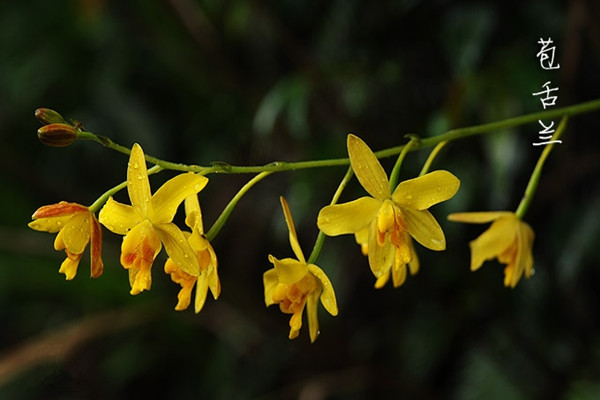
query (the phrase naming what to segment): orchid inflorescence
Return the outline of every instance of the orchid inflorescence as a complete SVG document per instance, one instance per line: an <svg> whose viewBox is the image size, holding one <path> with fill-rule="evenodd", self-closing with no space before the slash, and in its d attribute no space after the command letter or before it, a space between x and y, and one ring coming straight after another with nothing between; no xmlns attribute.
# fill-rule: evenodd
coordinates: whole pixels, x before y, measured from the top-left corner
<svg viewBox="0 0 600 400"><path fill-rule="evenodd" d="M353 234L375 278L374 288L382 288L391 279L394 287L401 287L409 273L414 276L420 268L415 242L429 250L442 251L447 247L444 232L429 208L450 199L459 191L461 181L446 169L427 172L440 148L451 140L487 131L470 128L450 131L437 137L422 140L412 135L408 144L374 153L362 139L350 133L347 138L348 159L341 159L269 164L262 167L238 167L215 164L209 167L171 163L146 155L137 142L130 150L109 139L86 131L79 121L67 122L57 111L41 108L34 113L43 125L37 132L41 142L51 146L67 146L77 140L90 140L129 155L126 180L107 191L90 206L65 201L41 207L33 213L29 228L57 234L54 244L55 250L64 250L67 256L58 270L69 280L75 278L84 249L90 244L91 278L98 278L103 273L102 248L102 226L122 237L120 264L129 272L130 294L135 295L151 288L153 263L163 246L168 256L163 269L180 288L175 310L186 310L192 302L192 293L195 287L194 307L196 314L202 310L209 290L216 301L221 292L217 256L211 244L242 196L256 183L273 173L295 169L345 165L350 166L331 202L320 210L316 223L320 232L312 252L307 259L300 246L290 208L284 197L280 198L294 258L266 257L273 267L263 274L265 306L277 304L283 313L291 314L289 339L298 337L305 308L311 342L315 341L319 333L317 313L319 301L332 316L339 314L334 287L323 268L315 265L325 236ZM492 223L489 229L471 242L471 270L477 270L485 261L495 258L505 265L504 285L514 288L522 276L529 278L533 270L533 229L522 220L536 187L541 167L552 147L548 145L544 150L517 211L460 212L449 215L448 220L471 223ZM198 193L207 187L209 180L206 176L214 172L257 173L234 197L208 232L204 229ZM407 152L436 145L419 176L397 183L398 171ZM338 199L353 174L368 195L339 205ZM151 191L148 176L166 169L182 171L155 191ZM389 179L378 158L397 154L398 159ZM558 138L565 129L568 115L585 112L573 107L563 113L563 119L554 136ZM172 219L183 202L186 229L182 230ZM123 189L127 189L130 205L113 200L113 195ZM539 115L532 114L530 118L522 118L519 123L535 121ZM506 125L516 124L513 118ZM147 162L155 165L148 170Z"/></svg>

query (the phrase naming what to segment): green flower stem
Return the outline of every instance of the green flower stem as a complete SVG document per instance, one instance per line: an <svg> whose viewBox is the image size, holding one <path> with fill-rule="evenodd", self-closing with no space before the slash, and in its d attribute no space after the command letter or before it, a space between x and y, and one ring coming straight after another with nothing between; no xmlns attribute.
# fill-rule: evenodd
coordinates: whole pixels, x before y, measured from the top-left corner
<svg viewBox="0 0 600 400"><path fill-rule="evenodd" d="M113 195L127 186L127 181L124 181L110 189L101 195L92 205L88 207L89 211L93 213L97 212L106 202ZM156 165L149 169L148 170L148 176L158 172L162 171L164 169L160 166Z"/></svg>
<svg viewBox="0 0 600 400"><path fill-rule="evenodd" d="M442 142L463 138L535 122L541 119L552 119L567 116L572 116L595 111L600 109L600 98L585 103L538 112L494 122L475 126L453 129L439 135L420 140L417 144L411 145L410 151L432 147ZM279 161L261 166L234 166L226 163L216 162L209 166L189 165L165 161L152 156L146 155L146 160L151 163L159 165L165 169L196 172L205 175L212 173L234 173L239 174L246 173L279 172L313 168L349 165L349 158L343 158L294 162L283 162ZM95 141L109 148L125 154L130 154L130 149L115 143L107 137L96 135L90 132L78 132L78 138ZM377 158L383 158L400 154L407 145L402 145L375 152Z"/></svg>
<svg viewBox="0 0 600 400"><path fill-rule="evenodd" d="M523 219L524 216L531 202L537 188L541 174L541 171L546 160L555 143L551 143L545 146L537 162L526 188L525 193L515 213L519 219ZM568 117L564 116L558 126L551 140L552 141L559 139L566 127L568 119Z"/></svg>
<svg viewBox="0 0 600 400"><path fill-rule="evenodd" d="M315 244L307 262L309 264L314 264L317 260L322 248L325 239L325 235L320 229ZM330 205L336 204L340 197L347 184L353 175L353 171L350 166L345 174L332 199Z"/></svg>
<svg viewBox="0 0 600 400"><path fill-rule="evenodd" d="M421 170L419 174L419 176L423 176L424 175L428 172L430 168L432 163L438 154L441 149L448 143L447 141L443 141L443 142L438 143L431 152Z"/></svg>
<svg viewBox="0 0 600 400"><path fill-rule="evenodd" d="M145 160L150 163L161 166L164 169L187 172L196 172L205 175L208 168L195 165L190 165L179 163L175 163L167 161L145 154ZM116 143L107 137L97 135L91 132L81 131L78 134L78 139L89 140L97 142L106 147L126 155L130 155L131 149Z"/></svg>
<svg viewBox="0 0 600 400"><path fill-rule="evenodd" d="M273 172L270 171L266 171L260 173L246 183L230 201L208 232L206 235L207 241L212 241L216 236L224 225L235 207L239 201L245 194L245 193L257 183Z"/></svg>
<svg viewBox="0 0 600 400"><path fill-rule="evenodd" d="M406 155L413 147L417 145L420 140L418 136L414 135L410 135L410 141L402 149L391 172L389 181L390 185L390 192L393 192L397 185L401 165Z"/></svg>

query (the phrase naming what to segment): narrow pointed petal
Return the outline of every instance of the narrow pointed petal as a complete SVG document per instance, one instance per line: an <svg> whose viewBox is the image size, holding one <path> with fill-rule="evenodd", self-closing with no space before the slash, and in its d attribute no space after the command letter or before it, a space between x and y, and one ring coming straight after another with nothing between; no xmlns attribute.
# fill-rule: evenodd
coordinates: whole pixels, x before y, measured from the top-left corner
<svg viewBox="0 0 600 400"><path fill-rule="evenodd" d="M274 265L278 278L278 282L285 284L291 284L295 283L299 281L308 273L308 269L306 264L290 258L287 258L280 260L276 258L269 254L269 261Z"/></svg>
<svg viewBox="0 0 600 400"><path fill-rule="evenodd" d="M199 234L204 234L203 226L202 217L200 206L197 195L196 193L185 198L184 204L186 217L185 222L187 226L193 229L196 228L201 233Z"/></svg>
<svg viewBox="0 0 600 400"><path fill-rule="evenodd" d="M199 192L206 186L208 179L203 176L189 172L178 175L164 183L154 194L151 199L152 207L150 218L154 224L159 224L171 222L179 206L186 198Z"/></svg>
<svg viewBox="0 0 600 400"><path fill-rule="evenodd" d="M206 276L206 272L203 272L197 279L196 287L195 306L195 313L197 314L201 311L204 306L206 300L208 289L208 281Z"/></svg>
<svg viewBox="0 0 600 400"><path fill-rule="evenodd" d="M309 328L310 339L312 344L316 340L319 334L318 308L319 290L310 294L307 299L306 309Z"/></svg>
<svg viewBox="0 0 600 400"><path fill-rule="evenodd" d="M101 226L98 221L94 215L92 215L90 224L91 224L90 252L91 264L91 277L96 278L102 275L104 266L101 256L102 254L102 230Z"/></svg>
<svg viewBox="0 0 600 400"><path fill-rule="evenodd" d="M448 171L442 170L437 170L416 178L404 181L397 186L392 195L392 199L401 206L408 208L413 208L419 210L423 210L453 197L460 187L460 182L458 178Z"/></svg>
<svg viewBox="0 0 600 400"><path fill-rule="evenodd" d="M333 286L324 271L317 266L312 264L308 264L308 269L317 279L320 283L322 291L320 295L320 299L322 303L325 308L332 316L336 316L338 313L338 308L335 294Z"/></svg>
<svg viewBox="0 0 600 400"><path fill-rule="evenodd" d="M167 223L169 224L154 225L154 227L169 256L180 269L192 276L198 276L200 273L200 269L196 255L186 239L185 235L181 231L174 223Z"/></svg>
<svg viewBox="0 0 600 400"><path fill-rule="evenodd" d="M319 229L329 236L336 236L346 234L356 233L368 227L370 222L375 219L382 204L382 201L369 197L363 197L347 203L325 206L319 213L317 223Z"/></svg>
<svg viewBox="0 0 600 400"><path fill-rule="evenodd" d="M131 206L117 202L111 196L101 210L98 217L99 222L112 232L120 235L124 235L131 229L144 219L137 209Z"/></svg>
<svg viewBox="0 0 600 400"><path fill-rule="evenodd" d="M275 303L273 300L273 293L278 283L279 283L277 273L274 267L263 274L264 294L265 303L267 307Z"/></svg>
<svg viewBox="0 0 600 400"><path fill-rule="evenodd" d="M289 234L289 238L290 244L294 253L299 261L303 263L306 262L298 240L293 219L287 202L284 197L281 196L280 199L286 223L288 228Z"/></svg>
<svg viewBox="0 0 600 400"><path fill-rule="evenodd" d="M347 144L348 152L352 168L357 178L365 190L372 196L377 199L382 200L389 198L390 194L389 181L383 168L378 160L372 151L364 141L355 135L349 134L347 140Z"/></svg>
<svg viewBox="0 0 600 400"><path fill-rule="evenodd" d="M369 231L368 256L369 265L374 275L378 278L385 274L387 274L392 266L394 259L395 247L386 239L381 247L379 244L377 238L377 220L372 220Z"/></svg>
<svg viewBox="0 0 600 400"><path fill-rule="evenodd" d="M492 259L500 254L510 247L516 239L517 229L517 219L512 217L506 217L495 220L489 228L484 233L474 240L470 242L472 256L471 263L471 270L474 271L481 267L484 261Z"/></svg>
<svg viewBox="0 0 600 400"><path fill-rule="evenodd" d="M488 223L503 217L508 217L514 215L514 212L502 211L492 211L490 212L471 212L455 213L448 215L448 220L456 222L471 223Z"/></svg>
<svg viewBox="0 0 600 400"><path fill-rule="evenodd" d="M147 216L151 197L151 194L145 159L143 151L139 144L135 143L133 147L130 156L127 173L127 188L132 206L140 210L140 211L143 216Z"/></svg>
<svg viewBox="0 0 600 400"><path fill-rule="evenodd" d="M409 232L412 237L423 246L432 250L438 251L445 250L446 245L444 233L441 227L431 213L427 210L419 210L407 208L401 208Z"/></svg>

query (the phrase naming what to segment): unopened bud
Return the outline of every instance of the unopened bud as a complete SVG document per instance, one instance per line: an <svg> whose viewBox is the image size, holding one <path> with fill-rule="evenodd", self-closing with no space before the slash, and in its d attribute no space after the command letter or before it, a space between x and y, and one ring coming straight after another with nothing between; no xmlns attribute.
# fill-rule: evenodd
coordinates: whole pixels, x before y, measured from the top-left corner
<svg viewBox="0 0 600 400"><path fill-rule="evenodd" d="M70 125L62 123L54 123L52 124L46 125L38 129L38 137L41 142L46 145L56 147L62 147L67 146L74 142L77 138L77 132L75 128Z"/></svg>
<svg viewBox="0 0 600 400"><path fill-rule="evenodd" d="M35 117L44 125L60 123L65 123L64 117L57 112L51 109L45 108L39 108L35 110Z"/></svg>

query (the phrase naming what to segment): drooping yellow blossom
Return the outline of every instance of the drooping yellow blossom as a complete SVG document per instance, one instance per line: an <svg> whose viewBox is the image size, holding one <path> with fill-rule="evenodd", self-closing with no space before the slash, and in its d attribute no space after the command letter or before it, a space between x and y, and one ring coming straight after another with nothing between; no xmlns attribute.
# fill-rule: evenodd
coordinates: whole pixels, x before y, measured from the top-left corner
<svg viewBox="0 0 600 400"><path fill-rule="evenodd" d="M299 244L293 220L287 203L282 196L280 199L289 233L289 238L292 249L298 260L287 258L280 260L269 254L269 260L275 267L264 273L263 277L265 300L266 305L279 304L280 310L284 313L291 314L289 339L293 339L297 337L302 324L302 317L303 311L306 305L308 323L311 342L315 341L319 333L319 326L317 314L317 310L319 299L325 308L331 315L337 316L338 310L334 289L330 281L322 269L313 264L307 264Z"/></svg>
<svg viewBox="0 0 600 400"><path fill-rule="evenodd" d="M448 219L452 221L470 223L492 223L488 229L476 239L470 242L471 254L471 270L475 271L481 267L484 261L492 259L496 257L500 263L506 264L504 272L505 276L504 285L514 288L523 274L528 278L532 275L533 263L532 249L534 237L534 232L531 227L512 212L503 211L495 212L470 212L449 214Z"/></svg>
<svg viewBox="0 0 600 400"><path fill-rule="evenodd" d="M88 208L79 204L62 201L56 204L43 206L34 212L32 217L34 221L30 222L28 226L33 229L53 233L59 232L54 243L55 250L65 250L67 257L61 265L59 272L65 274L67 280L74 279L83 252L89 241L90 244L91 266L91 278L100 277L103 271L103 263L101 258L102 240L102 229L95 216Z"/></svg>
<svg viewBox="0 0 600 400"><path fill-rule="evenodd" d="M427 209L433 205L449 199L455 195L461 183L451 172L441 170L434 171L420 177L401 182L392 193L386 173L374 154L364 141L353 135L348 135L347 145L350 161L355 174L363 187L371 196L366 196L347 203L327 206L320 211L318 218L318 226L326 235L333 236L345 234L354 234L357 241L361 246L363 253L367 253L371 270L378 279L375 287L382 287L389 278L390 270L396 286L402 285L406 276L407 263L412 274L418 272L418 260L411 241L411 237L425 247L438 251L445 249L445 236L437 221Z"/></svg>
<svg viewBox="0 0 600 400"><path fill-rule="evenodd" d="M128 269L132 295L137 294L144 290L149 290L151 285L151 265L164 244L167 253L183 271L193 276L198 276L200 270L197 258L182 232L172 221L178 207L188 196L198 193L206 185L208 178L192 173L183 173L167 181L152 195L150 188L144 154L139 144L134 144L129 160L127 174L127 187L131 205L122 204L110 198L99 213L99 220L105 227L113 232L124 236L122 244L120 261L124 268Z"/></svg>
<svg viewBox="0 0 600 400"><path fill-rule="evenodd" d="M210 243L204 236L201 210L196 194L185 198L186 225L192 229L192 233L184 232L190 245L196 254L200 270L199 276L193 276L185 272L170 258L166 262L164 268L165 272L170 274L172 281L182 286L178 296L178 302L175 309L179 311L187 309L191 301L191 293L194 286L196 286L195 307L195 312L198 313L203 309L209 287L215 300L219 297L221 288L217 270L217 260L216 255Z"/></svg>

